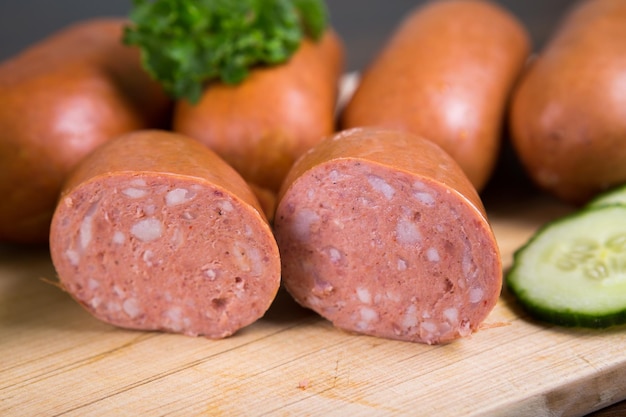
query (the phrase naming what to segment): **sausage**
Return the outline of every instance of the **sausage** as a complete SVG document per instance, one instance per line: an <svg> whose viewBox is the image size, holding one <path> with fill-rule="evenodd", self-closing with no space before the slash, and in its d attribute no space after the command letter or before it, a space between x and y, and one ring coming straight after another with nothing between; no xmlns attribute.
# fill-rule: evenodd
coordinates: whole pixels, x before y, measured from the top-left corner
<svg viewBox="0 0 626 417"><path fill-rule="evenodd" d="M445 343L470 334L475 331L497 302L502 285L501 260L498 247L478 193L456 162L435 143L403 131L369 127L346 130L320 143L295 163L280 191L274 226L274 231L280 250L284 286L300 304L313 310L340 328L353 332L394 339L432 344Z"/></svg>
<svg viewBox="0 0 626 417"><path fill-rule="evenodd" d="M626 149L624 142L626 130L626 3L622 0L595 0L578 2L564 18L549 41L527 70L514 94L510 115L510 128L512 144L529 177L542 189L569 203L583 204L600 192L626 181Z"/></svg>
<svg viewBox="0 0 626 417"><path fill-rule="evenodd" d="M275 298L280 282L280 265L278 247L259 203L245 181L217 155L195 140L168 131L146 130L123 135L100 146L81 162L65 184L51 224L50 243L51 257L62 287L91 314L100 320L124 328L162 331L214 338L226 337L261 317Z"/></svg>
<svg viewBox="0 0 626 417"><path fill-rule="evenodd" d="M430 1L411 12L401 24L376 58L366 69L359 85L341 116L341 127L377 126L406 130L437 143L459 163L476 188L481 191L492 175L501 145L501 132L510 92L523 67L530 50L530 42L526 29L507 11L490 2L470 0Z"/></svg>
<svg viewBox="0 0 626 417"><path fill-rule="evenodd" d="M305 38L296 52L287 63L266 68L253 69L245 81L236 86L219 83L209 84L198 103L194 105L185 100L178 101L174 113L173 130L201 141L219 154L248 181L276 193L294 160L316 143L335 130L335 103L338 92L338 84L344 65L344 52L341 38L329 28L318 42Z"/></svg>
<svg viewBox="0 0 626 417"><path fill-rule="evenodd" d="M263 188L252 183L248 183L249 188L250 187L261 206L266 217L271 224L273 221L273 217L275 212L276 200L276 193L270 190Z"/></svg>
<svg viewBox="0 0 626 417"><path fill-rule="evenodd" d="M88 153L101 143L118 134L142 128L166 126L171 120L171 102L162 90L141 68L138 51L121 43L122 30L125 23L124 19L97 19L77 23L55 34L0 64L0 196L0 241L42 244L47 242L51 218L62 182L74 166Z"/></svg>

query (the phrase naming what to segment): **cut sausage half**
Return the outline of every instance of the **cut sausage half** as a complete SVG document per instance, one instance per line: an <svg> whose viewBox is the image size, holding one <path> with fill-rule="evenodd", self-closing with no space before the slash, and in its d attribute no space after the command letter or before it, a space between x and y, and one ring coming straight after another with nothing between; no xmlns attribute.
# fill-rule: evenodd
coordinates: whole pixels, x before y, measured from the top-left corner
<svg viewBox="0 0 626 417"><path fill-rule="evenodd" d="M50 240L52 258L63 288L98 319L120 327L147 330L157 330L216 338L225 337L260 318L269 307L276 294L280 279L280 266L277 246L268 223L250 189L237 173L206 147L181 135L157 131L145 131L123 136L100 148L83 161L66 186L53 218Z"/></svg>
<svg viewBox="0 0 626 417"><path fill-rule="evenodd" d="M457 163L434 143L403 132L371 128L357 128L342 132L318 145L297 162L289 174L282 190L275 218L275 235L281 251L283 283L297 301L346 330L381 337L434 344L447 342L472 333L487 316L497 302L502 284L501 260L496 242L477 193Z"/></svg>

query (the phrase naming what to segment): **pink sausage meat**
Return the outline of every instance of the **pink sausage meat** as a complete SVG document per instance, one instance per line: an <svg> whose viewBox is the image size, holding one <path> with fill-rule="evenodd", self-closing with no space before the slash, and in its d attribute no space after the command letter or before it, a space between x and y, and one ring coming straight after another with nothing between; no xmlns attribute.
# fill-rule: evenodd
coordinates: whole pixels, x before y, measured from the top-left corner
<svg viewBox="0 0 626 417"><path fill-rule="evenodd" d="M164 331L217 338L225 337L260 318L270 306L279 287L280 269L278 249L262 210L243 179L214 153L198 143L180 135L157 131L144 131L123 136L104 145L83 161L66 186L53 217L50 240L51 255L63 288L98 319L123 328Z"/></svg>
<svg viewBox="0 0 626 417"><path fill-rule="evenodd" d="M281 193L275 219L275 234L281 253L284 285L299 303L315 311L338 327L349 331L381 337L434 344L448 342L474 332L497 303L502 283L501 262L497 244L476 191L456 163L435 144L409 134L388 130L368 128L345 131L321 143L299 160L290 172Z"/></svg>

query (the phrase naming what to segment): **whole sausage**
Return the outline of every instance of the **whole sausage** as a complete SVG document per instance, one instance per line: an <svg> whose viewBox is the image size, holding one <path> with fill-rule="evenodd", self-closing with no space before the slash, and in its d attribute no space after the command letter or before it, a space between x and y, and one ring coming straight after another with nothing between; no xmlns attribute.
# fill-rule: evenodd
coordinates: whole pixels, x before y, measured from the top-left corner
<svg viewBox="0 0 626 417"><path fill-rule="evenodd" d="M280 250L284 285L299 303L315 311L338 327L349 331L387 338L435 344L448 342L474 332L497 302L502 284L501 260L496 242L477 192L456 162L434 143L405 132L375 128L353 128L320 143L298 160L288 175L280 194L275 220L275 234Z"/></svg>
<svg viewBox="0 0 626 417"><path fill-rule="evenodd" d="M499 151L506 106L512 88L522 69L530 48L528 35L524 27L507 11L490 2L471 0L449 0L445 1L432 1L418 8L407 16L379 55L365 71L354 95L343 112L341 120L341 127L377 126L406 130L437 143L459 163L476 188L481 192L491 176Z"/></svg>
<svg viewBox="0 0 626 417"><path fill-rule="evenodd" d="M523 77L514 95L510 116L512 143L528 174L539 187L570 203L583 204L599 192L626 181L626 40L626 2L621 0L580 1L565 17L545 48L539 54Z"/></svg>
<svg viewBox="0 0 626 417"><path fill-rule="evenodd" d="M96 318L113 325L131 329L156 330L217 338L228 336L262 316L273 301L280 283L280 265L278 247L260 205L243 179L217 155L195 140L171 132L147 130L126 134L101 145L80 163L65 185L52 221L50 237L51 257L63 288Z"/></svg>
<svg viewBox="0 0 626 417"><path fill-rule="evenodd" d="M98 19L78 23L53 35L12 58L0 64L0 196L0 241L28 243L47 243L51 218L62 182L74 166L88 153L101 143L116 135L141 128L167 126L171 117L171 103L158 84L152 81L141 67L138 51L121 43L122 31L125 21L121 19Z"/></svg>
<svg viewBox="0 0 626 417"><path fill-rule="evenodd" d="M197 104L193 105L185 100L178 101L175 109L173 125L174 130L199 140L215 151L240 173L247 181L276 192L294 160L316 143L335 130L335 103L338 92L338 84L343 68L343 47L339 36L329 28L318 42L305 38L300 47L287 63L266 68L253 69L247 79L239 85L228 85L221 83L210 84Z"/></svg>

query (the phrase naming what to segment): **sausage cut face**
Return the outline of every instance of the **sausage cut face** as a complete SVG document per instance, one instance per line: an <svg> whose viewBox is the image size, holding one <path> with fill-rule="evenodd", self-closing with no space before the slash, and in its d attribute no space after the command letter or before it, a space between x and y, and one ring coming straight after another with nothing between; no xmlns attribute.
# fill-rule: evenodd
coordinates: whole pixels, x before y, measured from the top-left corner
<svg viewBox="0 0 626 417"><path fill-rule="evenodd" d="M433 344L447 342L472 333L491 311L497 301L501 287L501 265L498 251L492 232L485 219L469 201L455 190L427 177L362 158L336 158L317 165L303 173L286 190L279 204L275 219L275 233L281 253L283 283L298 302L333 322L335 326L346 330L375 336Z"/></svg>
<svg viewBox="0 0 626 417"><path fill-rule="evenodd" d="M127 173L123 172L95 178L80 185L64 196L58 206L51 236L55 266L65 289L96 317L106 322L122 327L147 330L158 330L217 338L227 336L258 319L267 310L277 290L279 278L278 253L273 239L266 239L268 226L243 203L221 188L195 179L161 173Z"/></svg>

